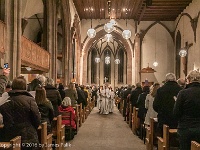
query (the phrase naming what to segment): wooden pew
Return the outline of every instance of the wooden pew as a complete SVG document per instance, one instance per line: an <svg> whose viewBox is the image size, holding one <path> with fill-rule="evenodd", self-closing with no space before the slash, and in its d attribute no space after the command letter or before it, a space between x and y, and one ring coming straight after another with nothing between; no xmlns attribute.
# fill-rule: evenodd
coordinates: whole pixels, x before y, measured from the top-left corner
<svg viewBox="0 0 200 150"><path fill-rule="evenodd" d="M47 122L45 122L41 124L38 128L38 133L39 141L41 145L41 150L52 150L52 146L51 148L52 142L52 138L53 134L48 134L47 136Z"/></svg>
<svg viewBox="0 0 200 150"><path fill-rule="evenodd" d="M132 130L135 135L136 135L136 132L139 127L139 118L137 117L138 115L138 111L139 109L135 107L133 107L133 115L132 120L133 118L132 126Z"/></svg>
<svg viewBox="0 0 200 150"><path fill-rule="evenodd" d="M124 100L122 99L120 99L120 113L123 114L124 104Z"/></svg>
<svg viewBox="0 0 200 150"><path fill-rule="evenodd" d="M0 142L0 150L21 150L21 136L18 136L10 140L10 142Z"/></svg>
<svg viewBox="0 0 200 150"><path fill-rule="evenodd" d="M82 104L81 102L78 106L78 111L79 115L78 113L79 117L79 127L81 127L83 122L83 115L82 108Z"/></svg>
<svg viewBox="0 0 200 150"><path fill-rule="evenodd" d="M78 105L75 107L73 107L75 111L76 117L76 130L78 134L79 126L80 119L79 114L79 109Z"/></svg>
<svg viewBox="0 0 200 150"><path fill-rule="evenodd" d="M132 104L129 104L129 126L131 129L132 125L132 115L133 111Z"/></svg>
<svg viewBox="0 0 200 150"><path fill-rule="evenodd" d="M63 149L63 146L65 142L65 125L62 125L62 118L60 114L59 116L55 117L54 117L52 125L52 131L54 140L55 138L55 142L58 146L59 145L56 149L60 150Z"/></svg>
<svg viewBox="0 0 200 150"><path fill-rule="evenodd" d="M146 139L145 137L146 149L149 150L153 150L155 143L156 145L156 139L157 141L156 136L157 121L157 118L150 118L150 126L146 127Z"/></svg>
<svg viewBox="0 0 200 150"><path fill-rule="evenodd" d="M191 141L191 150L200 150L200 143L199 143L195 141Z"/></svg>
<svg viewBox="0 0 200 150"><path fill-rule="evenodd" d="M177 137L177 129L169 129L169 126L165 125L163 125L163 138L161 137L157 137L158 141L158 150L170 150L171 147L178 147L179 145L179 143L176 137Z"/></svg>

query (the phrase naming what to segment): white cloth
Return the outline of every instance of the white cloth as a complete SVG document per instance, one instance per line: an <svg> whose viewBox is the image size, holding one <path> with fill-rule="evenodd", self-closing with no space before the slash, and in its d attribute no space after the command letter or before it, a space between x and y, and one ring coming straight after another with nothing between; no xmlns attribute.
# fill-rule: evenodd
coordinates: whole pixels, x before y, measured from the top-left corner
<svg viewBox="0 0 200 150"><path fill-rule="evenodd" d="M6 101L7 103L7 101L9 97L8 93L6 92L5 91L2 95L2 97L0 97L0 106L4 104Z"/></svg>
<svg viewBox="0 0 200 150"><path fill-rule="evenodd" d="M115 99L115 95L114 91L110 91L110 95L109 104L108 103L109 107L109 112L113 112L114 105Z"/></svg>
<svg viewBox="0 0 200 150"><path fill-rule="evenodd" d="M2 95L2 97L0 97L0 106L9 101L11 100L8 100L9 96L7 92L4 92ZM1 113L0 114L0 125L3 124L3 117Z"/></svg>
<svg viewBox="0 0 200 150"><path fill-rule="evenodd" d="M100 114L109 114L109 105L110 93L109 89L104 89L100 91L100 96L101 94L100 99Z"/></svg>
<svg viewBox="0 0 200 150"><path fill-rule="evenodd" d="M148 109L147 112L145 119L145 122L144 123L148 125L150 125L150 118L157 118L157 112L154 111L153 106L154 96L153 98L151 94L148 94L146 97L145 104L145 108Z"/></svg>
<svg viewBox="0 0 200 150"><path fill-rule="evenodd" d="M100 99L101 101L99 90L97 92L97 108L100 109L101 102Z"/></svg>

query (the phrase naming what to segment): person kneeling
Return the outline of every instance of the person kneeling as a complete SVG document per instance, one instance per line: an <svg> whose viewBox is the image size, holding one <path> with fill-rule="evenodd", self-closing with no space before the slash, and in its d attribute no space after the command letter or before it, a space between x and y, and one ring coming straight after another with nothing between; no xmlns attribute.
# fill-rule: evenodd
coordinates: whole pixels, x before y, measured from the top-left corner
<svg viewBox="0 0 200 150"><path fill-rule="evenodd" d="M62 102L61 106L59 106L59 111L62 116L62 124L66 125L65 126L65 138L67 141L73 139L74 137L75 132L76 134L76 118L75 111L71 105L71 99L69 97L65 97ZM72 131L71 129L72 127Z"/></svg>

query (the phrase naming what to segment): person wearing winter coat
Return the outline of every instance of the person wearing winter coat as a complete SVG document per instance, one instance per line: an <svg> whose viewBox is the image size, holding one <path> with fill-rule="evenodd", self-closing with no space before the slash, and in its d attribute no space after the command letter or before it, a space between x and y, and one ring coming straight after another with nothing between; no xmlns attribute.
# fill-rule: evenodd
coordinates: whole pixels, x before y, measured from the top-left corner
<svg viewBox="0 0 200 150"><path fill-rule="evenodd" d="M177 134L178 132L180 146L180 150L190 150L191 145L191 141L195 141L200 143L200 74L198 71L194 70L190 71L186 78L188 83L185 89L181 90L178 95L175 103L173 112L175 117L178 121L178 129Z"/></svg>
<svg viewBox="0 0 200 150"><path fill-rule="evenodd" d="M21 77L16 77L13 81L12 86L12 90L8 92L9 96L9 101L0 106L0 112L3 116L3 122L4 126L3 131L4 132L0 134L4 134L2 137L1 141L9 141L15 137L17 136L21 136L21 143L22 141L21 148L22 150L27 148L27 144L30 144L32 150L33 149L38 149L37 143L38 144L39 144L37 132L37 129L40 124L40 121L41 117L36 103L35 100L30 93L27 92L26 87L27 86L26 81L24 77L20 76Z"/></svg>

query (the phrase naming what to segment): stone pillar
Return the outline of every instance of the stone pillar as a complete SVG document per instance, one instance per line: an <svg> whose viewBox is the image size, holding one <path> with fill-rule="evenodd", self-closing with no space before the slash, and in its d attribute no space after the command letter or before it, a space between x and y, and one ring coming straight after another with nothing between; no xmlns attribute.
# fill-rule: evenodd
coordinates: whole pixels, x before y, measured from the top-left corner
<svg viewBox="0 0 200 150"><path fill-rule="evenodd" d="M140 71L141 69L141 41L140 43L141 39L140 41L140 36L138 33L135 38L135 56L134 54L135 60L135 82L137 83L141 81Z"/></svg>
<svg viewBox="0 0 200 150"><path fill-rule="evenodd" d="M50 54L50 67L48 75L51 78L56 82L57 78L57 13L56 8L57 10L57 4L55 0L48 0L47 2L46 0L47 16L48 16L47 19L47 49Z"/></svg>
<svg viewBox="0 0 200 150"><path fill-rule="evenodd" d="M63 57L62 64L62 69L64 81L64 83L62 84L66 85L70 82L69 73L69 53L68 53L70 49L71 37L70 39L71 34L70 30L71 22L70 9L69 4L69 0L61 0L62 11L63 27L63 45L62 52L63 56L62 59ZM69 15L66 15L67 14Z"/></svg>
<svg viewBox="0 0 200 150"><path fill-rule="evenodd" d="M9 67L11 68L10 77L10 79L12 79L20 75L21 71L21 52L20 54L21 46L21 13L22 9L21 0L6 0L5 7L5 13L6 33L6 42L5 59L4 63L5 62L9 63Z"/></svg>

